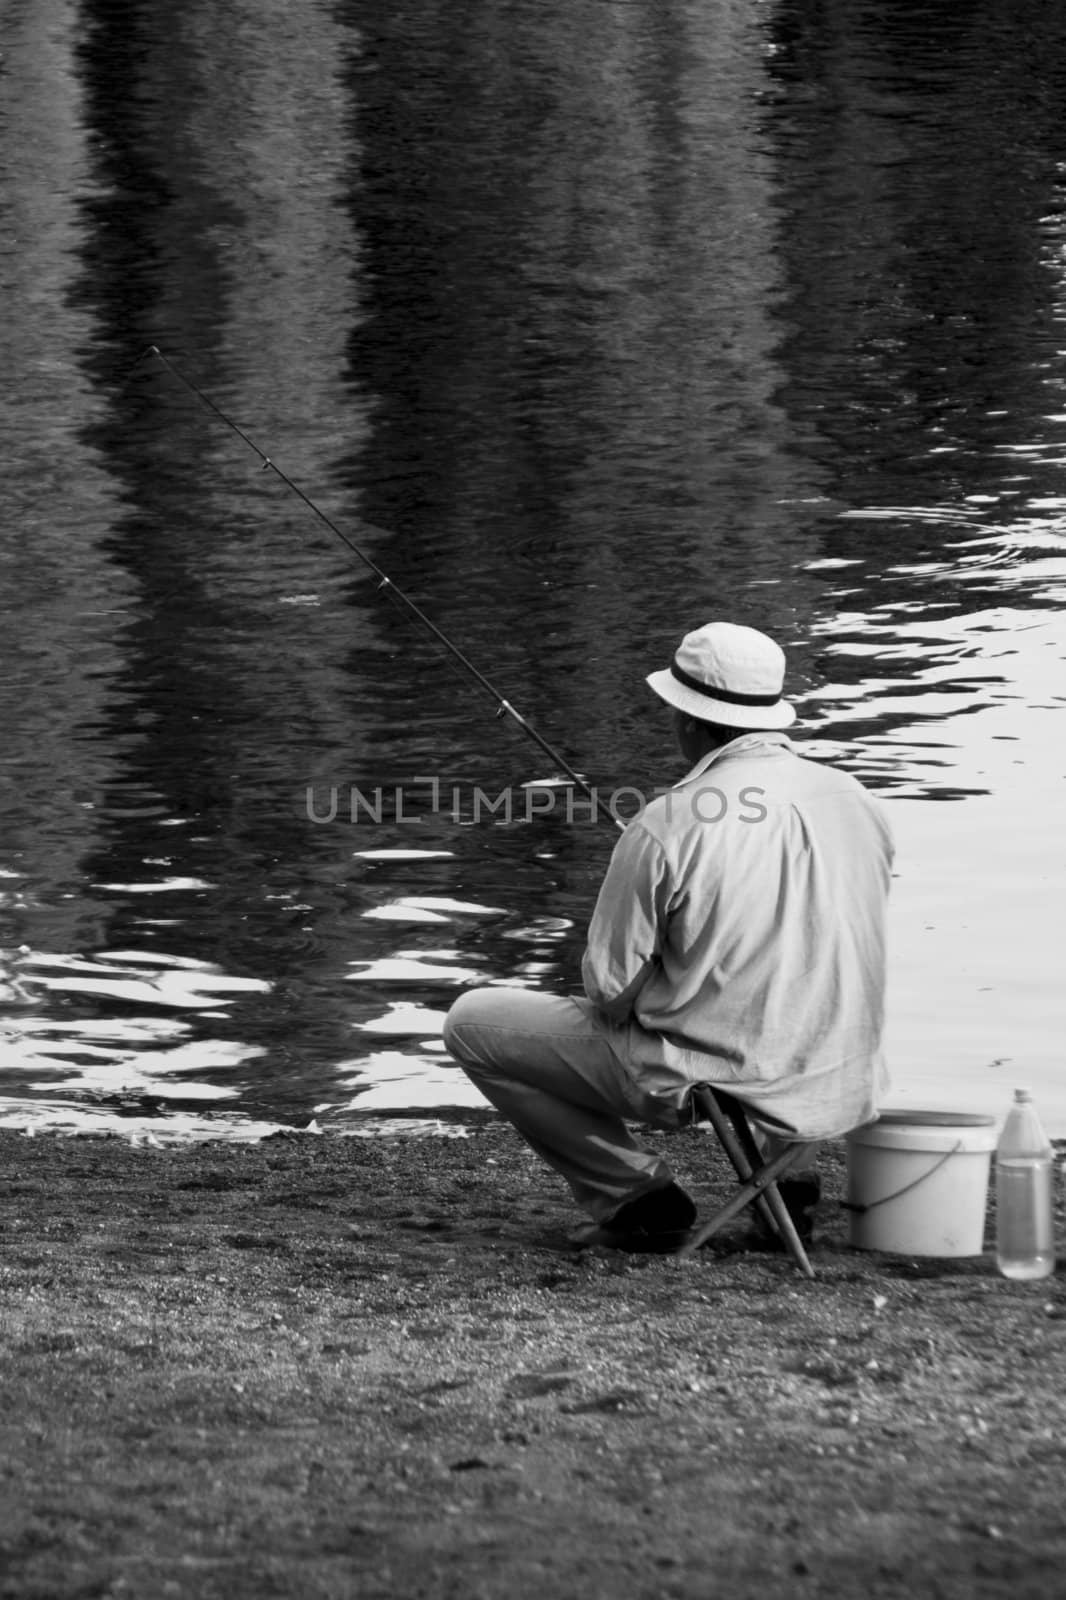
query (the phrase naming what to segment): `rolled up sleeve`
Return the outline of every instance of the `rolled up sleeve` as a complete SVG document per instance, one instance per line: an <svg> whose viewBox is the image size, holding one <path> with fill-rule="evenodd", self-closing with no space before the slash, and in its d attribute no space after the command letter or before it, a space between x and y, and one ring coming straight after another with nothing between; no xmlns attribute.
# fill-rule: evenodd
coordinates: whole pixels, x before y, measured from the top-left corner
<svg viewBox="0 0 1066 1600"><path fill-rule="evenodd" d="M661 845L636 822L629 825L615 848L593 912L581 969L587 998L615 1021L626 1021L632 1013L637 996L659 964L671 892L668 865Z"/></svg>

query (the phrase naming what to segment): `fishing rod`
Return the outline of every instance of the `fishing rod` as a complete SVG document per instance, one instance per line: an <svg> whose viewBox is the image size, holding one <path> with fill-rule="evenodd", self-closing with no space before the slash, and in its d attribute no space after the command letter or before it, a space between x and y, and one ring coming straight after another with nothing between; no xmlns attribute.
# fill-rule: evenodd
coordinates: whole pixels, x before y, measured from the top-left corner
<svg viewBox="0 0 1066 1600"><path fill-rule="evenodd" d="M138 360L153 356L210 412L235 434L260 460L263 470L271 470L280 480L378 579L378 586L432 634L464 669L497 703L497 717L508 716L591 801L593 819L602 821L597 793L501 693L460 648L423 610L407 593L396 585L376 562L342 530L258 444L204 392L194 383L156 345L150 345ZM619 830L625 826L622 820L610 812L611 820Z"/></svg>

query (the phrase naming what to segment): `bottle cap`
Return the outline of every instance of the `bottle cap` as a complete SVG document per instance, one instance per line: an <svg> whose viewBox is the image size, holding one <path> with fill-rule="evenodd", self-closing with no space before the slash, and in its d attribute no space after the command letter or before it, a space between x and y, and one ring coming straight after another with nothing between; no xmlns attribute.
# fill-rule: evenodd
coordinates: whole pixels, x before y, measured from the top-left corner
<svg viewBox="0 0 1066 1600"><path fill-rule="evenodd" d="M1024 1103L1031 1102L1032 1098L1031 1090L1027 1088L1016 1088L1014 1091L1014 1099L1015 1103Z"/></svg>

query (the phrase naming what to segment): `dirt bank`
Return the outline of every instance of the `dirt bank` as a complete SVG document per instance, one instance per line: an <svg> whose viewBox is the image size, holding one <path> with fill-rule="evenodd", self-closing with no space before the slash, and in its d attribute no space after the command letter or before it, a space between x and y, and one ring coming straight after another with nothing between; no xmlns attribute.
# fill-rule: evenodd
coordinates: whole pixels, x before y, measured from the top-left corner
<svg viewBox="0 0 1066 1600"><path fill-rule="evenodd" d="M826 1153L814 1284L804 1283L784 1258L745 1250L704 1252L692 1262L568 1251L564 1238L577 1219L562 1188L505 1128L483 1120L450 1139L285 1137L253 1145L132 1146L125 1140L0 1136L0 1594L7 1600L180 1596L190 1600L337 1597L688 1597L1049 1596L1063 1593L1066 1546L1066 1300L1062 1276L1024 1286L999 1279L989 1260L923 1261L856 1253L846 1248L840 1149ZM677 1171L708 1202L728 1181L699 1133L668 1140Z"/></svg>

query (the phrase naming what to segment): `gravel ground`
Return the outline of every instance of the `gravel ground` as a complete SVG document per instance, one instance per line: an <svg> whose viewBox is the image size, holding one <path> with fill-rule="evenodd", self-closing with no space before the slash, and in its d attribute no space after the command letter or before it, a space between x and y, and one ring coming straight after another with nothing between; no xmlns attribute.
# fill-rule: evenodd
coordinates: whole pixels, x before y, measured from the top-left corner
<svg viewBox="0 0 1066 1600"><path fill-rule="evenodd" d="M924 1260L850 1250L842 1208L843 1149L826 1149L811 1284L784 1257L751 1247L744 1229L688 1261L568 1248L576 1217L564 1188L504 1126L475 1116L439 1138L296 1136L246 1143L138 1144L122 1138L0 1137L0 1595L5 1600L178 1596L189 1600L392 1596L657 1600L791 1596L1048 1597L1066 1593L1066 1297L1063 1274L1029 1285L1000 1279L991 1258ZM675 1169L704 1205L725 1194L729 1176L703 1134L665 1138Z"/></svg>

